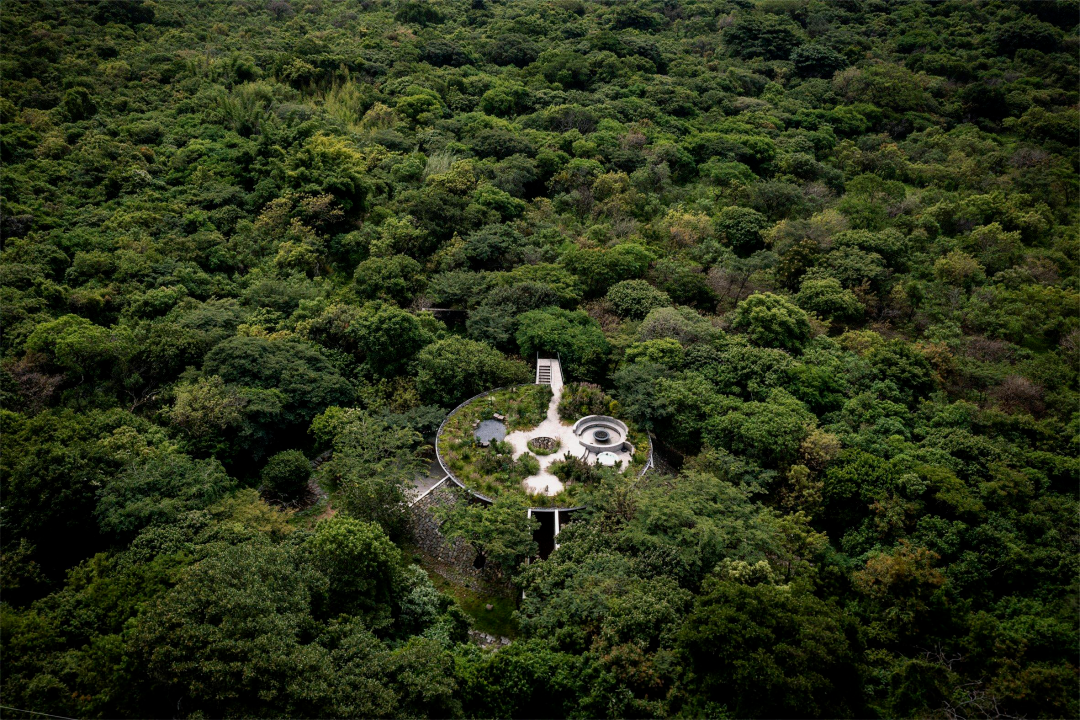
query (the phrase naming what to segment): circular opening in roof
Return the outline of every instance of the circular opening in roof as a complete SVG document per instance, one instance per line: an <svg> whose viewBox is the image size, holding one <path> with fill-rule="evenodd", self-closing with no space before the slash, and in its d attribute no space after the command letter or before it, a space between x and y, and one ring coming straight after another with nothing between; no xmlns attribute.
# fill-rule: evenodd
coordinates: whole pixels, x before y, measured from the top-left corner
<svg viewBox="0 0 1080 720"><path fill-rule="evenodd" d="M541 454L549 454L560 448L560 442L557 438L540 436L527 440L527 447L534 452Z"/></svg>
<svg viewBox="0 0 1080 720"><path fill-rule="evenodd" d="M481 445L486 446L494 442L502 441L506 437L507 431L507 427L503 422L492 419L482 421L478 424L474 432L474 436Z"/></svg>
<svg viewBox="0 0 1080 720"><path fill-rule="evenodd" d="M617 455L611 452L602 452L597 457L597 463L606 467L613 467L620 461Z"/></svg>

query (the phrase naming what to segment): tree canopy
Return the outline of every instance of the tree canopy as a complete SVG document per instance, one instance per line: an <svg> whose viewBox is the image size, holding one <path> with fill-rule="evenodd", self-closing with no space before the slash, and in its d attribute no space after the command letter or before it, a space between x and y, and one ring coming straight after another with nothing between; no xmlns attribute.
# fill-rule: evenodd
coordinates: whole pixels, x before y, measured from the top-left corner
<svg viewBox="0 0 1080 720"><path fill-rule="evenodd" d="M9 715L76 717L1077 717L1080 316L1077 1L904 3L869 0L242 0L215 2L8 0L0 4L0 573L0 699ZM533 381L537 356L560 356L566 385L559 418L605 413L625 419L656 461L643 477L563 458L558 470L577 492L553 550L527 509L555 501L518 488L538 458L472 442L471 422L496 414L491 395L477 401L455 453L506 470L509 489L490 507L465 497L443 512L413 501L445 475L431 446L449 411L476 394ZM547 388L514 388L509 426L547 412ZM451 503L447 482L428 500Z"/></svg>

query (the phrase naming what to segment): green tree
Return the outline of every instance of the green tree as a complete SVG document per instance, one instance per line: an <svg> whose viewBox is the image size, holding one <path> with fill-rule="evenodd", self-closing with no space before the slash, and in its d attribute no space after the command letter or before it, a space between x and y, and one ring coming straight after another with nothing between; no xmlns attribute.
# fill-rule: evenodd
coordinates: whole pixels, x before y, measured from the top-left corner
<svg viewBox="0 0 1080 720"><path fill-rule="evenodd" d="M497 653L483 653L469 646L463 646L456 653L457 669L460 678L462 703L467 714L479 717L522 717L526 715L541 717L564 717L570 715L584 692L584 662L580 656L555 651L543 641L522 641L518 640Z"/></svg>
<svg viewBox="0 0 1080 720"><path fill-rule="evenodd" d="M506 358L503 354L486 344L458 337L452 336L425 347L417 357L417 388L424 397L443 405L452 405L480 392L525 381L529 377L528 369L521 362Z"/></svg>
<svg viewBox="0 0 1080 720"><path fill-rule="evenodd" d="M912 404L927 397L937 385L936 373L925 355L912 345L899 340L892 340L871 354L870 361L881 379L891 382L900 392L903 399Z"/></svg>
<svg viewBox="0 0 1080 720"><path fill-rule="evenodd" d="M421 265L415 260L405 255L393 255L388 257L372 257L360 263L354 272L354 281L357 293L361 298L386 300L402 306L407 305L423 288L425 284Z"/></svg>
<svg viewBox="0 0 1080 720"><path fill-rule="evenodd" d="M347 404L354 395L351 386L312 344L292 339L272 340L264 337L236 336L221 343L208 353L203 364L205 374L220 376L226 384L276 391L284 398L284 404L280 416L268 430L273 433L307 425L315 415L329 405Z"/></svg>
<svg viewBox="0 0 1080 720"><path fill-rule="evenodd" d="M170 419L196 439L212 442L229 427L240 424L244 416L243 411L247 401L235 387L227 386L220 376L215 375L208 378L201 378L192 384L176 386L174 404L169 413Z"/></svg>
<svg viewBox="0 0 1080 720"><path fill-rule="evenodd" d="M502 117L508 117L516 114L525 107L529 94L525 86L519 83L510 81L496 82L492 88L486 91L480 100L480 109L487 114Z"/></svg>
<svg viewBox="0 0 1080 720"><path fill-rule="evenodd" d="M935 277L942 282L969 289L976 280L982 277L984 268L974 257L961 251L955 250L937 259L934 264L933 269Z"/></svg>
<svg viewBox="0 0 1080 720"><path fill-rule="evenodd" d="M664 338L672 338L685 345L709 341L719 338L722 333L707 319L691 308L683 307L664 307L650 311L639 327L638 335L641 340L646 341Z"/></svg>
<svg viewBox="0 0 1080 720"><path fill-rule="evenodd" d="M745 487L741 487L740 471L750 473L746 465L721 452L702 459L699 469L688 470L678 477L677 485L655 482L644 484L636 498L636 512L621 531L622 541L627 547L648 548L665 558L665 574L676 579L682 587L698 590L708 574L721 563L730 561L754 564L767 559L778 565L786 559L781 538L768 512L754 502Z"/></svg>
<svg viewBox="0 0 1080 720"><path fill-rule="evenodd" d="M361 309L354 322L350 322L346 331L350 339L355 341L357 354L363 358L366 365L375 375L388 376L401 373L420 349L430 341L430 337L416 316L384 303L366 303Z"/></svg>
<svg viewBox="0 0 1080 720"><path fill-rule="evenodd" d="M672 338L659 338L636 343L627 348L625 358L627 362L638 362L643 360L661 365L674 369L680 368L685 360L685 350L679 342Z"/></svg>
<svg viewBox="0 0 1080 720"><path fill-rule="evenodd" d="M751 296L737 305L732 323L733 328L744 331L752 343L766 347L773 347L796 352L800 351L810 337L811 329L807 314L801 309L782 297L769 293L760 293Z"/></svg>
<svg viewBox="0 0 1080 720"><path fill-rule="evenodd" d="M575 248L564 254L560 261L568 270L579 278L588 295L596 297L604 294L613 285L623 280L640 278L646 271L650 263L655 259L654 255L643 247L632 244L621 244L608 249L589 249Z"/></svg>
<svg viewBox="0 0 1080 720"><path fill-rule="evenodd" d="M457 682L454 672L454 658L437 640L425 638L412 638L401 647L394 650L387 660L386 683L395 692L397 703L394 714L404 717L457 717L461 711Z"/></svg>
<svg viewBox="0 0 1080 720"><path fill-rule="evenodd" d="M407 491L412 485L413 480L426 470L427 462L420 453L421 436L409 427L391 426L384 419L356 409L333 408L313 422L312 430L319 434L329 434L332 439L333 457L319 470L335 490L335 503L351 516L364 521L377 523L393 537L400 537L405 533Z"/></svg>
<svg viewBox="0 0 1080 720"><path fill-rule="evenodd" d="M516 338L521 354L525 357L534 357L537 352L558 353L565 367L564 375L588 378L598 376L606 362L610 347L598 323L582 311L571 311L555 308L548 308L525 313L519 317Z"/></svg>
<svg viewBox="0 0 1080 720"><path fill-rule="evenodd" d="M748 14L743 14L732 24L724 29L722 36L724 44L733 55L745 58L759 57L768 60L786 60L799 43L796 27L786 16L769 14Z"/></svg>
<svg viewBox="0 0 1080 720"><path fill-rule="evenodd" d="M466 328L470 337L475 340L497 348L506 348L510 343L516 327L516 319L509 308L497 306L482 305L469 313Z"/></svg>
<svg viewBox="0 0 1080 720"><path fill-rule="evenodd" d="M643 280L624 280L609 288L606 299L618 316L633 319L642 319L653 309L669 306L673 304L667 294Z"/></svg>
<svg viewBox="0 0 1080 720"><path fill-rule="evenodd" d="M131 338L126 329L118 328L111 330L76 315L68 314L54 321L40 324L26 341L27 352L41 354L50 362L67 372L77 383L92 379L115 368L128 357L131 351Z"/></svg>
<svg viewBox="0 0 1080 720"><path fill-rule="evenodd" d="M686 712L712 714L723 708L735 716L852 716L862 712L853 628L841 612L818 599L801 586L779 587L766 584L751 586L715 579L708 581L680 633L679 645L697 682L686 700Z"/></svg>
<svg viewBox="0 0 1080 720"><path fill-rule="evenodd" d="M99 442L100 436L132 420L119 412L79 414L69 409L44 411L30 418L5 409L0 410L0 488L5 498L0 513L5 531L2 545L5 552L24 539L34 548L33 557L47 575L56 574L60 578L65 569L99 549L98 528L94 513L98 490L116 470L116 462L107 448ZM71 543L69 537L81 537L83 542Z"/></svg>
<svg viewBox="0 0 1080 720"><path fill-rule="evenodd" d="M346 210L358 211L365 207L371 188L364 169L364 157L345 137L316 133L310 137L290 156L286 170L286 177L289 184L300 192L316 195L325 194L333 195Z"/></svg>
<svg viewBox="0 0 1080 720"><path fill-rule="evenodd" d="M838 279L832 278L818 279L807 279L802 282L796 300L799 306L824 318L839 320L851 320L859 318L866 310L852 291L843 288Z"/></svg>
<svg viewBox="0 0 1080 720"><path fill-rule="evenodd" d="M538 547L533 538L533 533L539 526L538 520L528 517L526 504L521 497L505 493L498 496L492 505L471 502L463 496L449 510L442 513L443 524L440 530L447 538L461 538L469 542L480 557L498 574L508 579L515 575L524 561L537 553Z"/></svg>
<svg viewBox="0 0 1080 720"><path fill-rule="evenodd" d="M130 633L133 651L157 686L159 708L174 708L179 701L187 712L221 716L243 713L321 714L327 711L333 672L326 650L310 641L314 627L311 612L313 596L326 591L327 579L306 563L298 549L255 541L225 549L191 567L174 587L141 615Z"/></svg>
<svg viewBox="0 0 1080 720"><path fill-rule="evenodd" d="M807 44L795 49L790 58L798 74L804 77L831 78L835 72L844 68L848 64L845 58L839 53L827 46L818 44Z"/></svg>
<svg viewBox="0 0 1080 720"><path fill-rule="evenodd" d="M676 303L710 309L715 307L718 298L710 286L701 266L695 262L664 258L656 261L649 275L657 284L658 288L664 292Z"/></svg>
<svg viewBox="0 0 1080 720"><path fill-rule="evenodd" d="M400 553L379 525L358 520L339 514L318 522L305 547L311 554L312 562L329 580L327 601L329 613L364 614L375 627L389 620L391 606L400 590Z"/></svg>
<svg viewBox="0 0 1080 720"><path fill-rule="evenodd" d="M217 460L194 460L183 454L146 450L130 460L130 464L105 482L100 491L96 512L103 531L122 537L130 537L147 525L173 523L186 511L203 509L220 499L235 485Z"/></svg>
<svg viewBox="0 0 1080 720"><path fill-rule="evenodd" d="M301 321L297 327L298 333L328 348L350 354L373 375L387 377L401 373L419 350L431 340L420 319L411 313L381 301L373 301L359 307L342 303L331 304L314 317Z"/></svg>
<svg viewBox="0 0 1080 720"><path fill-rule="evenodd" d="M739 256L745 257L762 248L761 233L771 225L765 216L750 208L733 206L724 208L716 218L715 225L717 231Z"/></svg>
<svg viewBox="0 0 1080 720"><path fill-rule="evenodd" d="M311 464L302 452L297 450L288 450L277 453L269 458L260 475L262 491L267 496L287 503L302 499L308 491L308 481L311 475Z"/></svg>
<svg viewBox="0 0 1080 720"><path fill-rule="evenodd" d="M766 401L744 403L722 416L710 419L706 431L706 441L713 446L723 447L772 467L788 465L795 461L802 442L806 436L813 421L813 416L803 405L784 390L778 389L772 392Z"/></svg>

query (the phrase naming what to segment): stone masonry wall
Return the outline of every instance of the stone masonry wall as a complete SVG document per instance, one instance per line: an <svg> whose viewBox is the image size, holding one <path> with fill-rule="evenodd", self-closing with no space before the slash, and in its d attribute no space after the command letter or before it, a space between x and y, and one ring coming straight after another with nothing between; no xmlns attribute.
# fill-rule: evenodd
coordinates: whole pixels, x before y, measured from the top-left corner
<svg viewBox="0 0 1080 720"><path fill-rule="evenodd" d="M476 553L468 543L460 539L449 540L443 536L439 530L441 523L434 515L433 508L440 506L449 507L460 501L467 501L458 488L448 482L429 493L410 508L412 532L416 543L422 551L440 562L450 565L463 573L477 577L481 577L482 571L474 568Z"/></svg>

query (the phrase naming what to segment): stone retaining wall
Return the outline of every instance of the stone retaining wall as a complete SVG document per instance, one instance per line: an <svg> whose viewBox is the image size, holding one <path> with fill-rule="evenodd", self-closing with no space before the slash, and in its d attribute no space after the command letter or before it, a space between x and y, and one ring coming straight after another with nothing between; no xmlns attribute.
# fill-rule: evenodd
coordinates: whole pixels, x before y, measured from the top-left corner
<svg viewBox="0 0 1080 720"><path fill-rule="evenodd" d="M433 509L438 506L449 507L460 501L466 501L459 489L445 482L410 507L410 522L414 541L423 552L441 562L451 566L464 573L477 577L482 576L482 571L474 568L476 553L468 543L460 539L449 540L443 536L439 530L441 523L434 515Z"/></svg>

